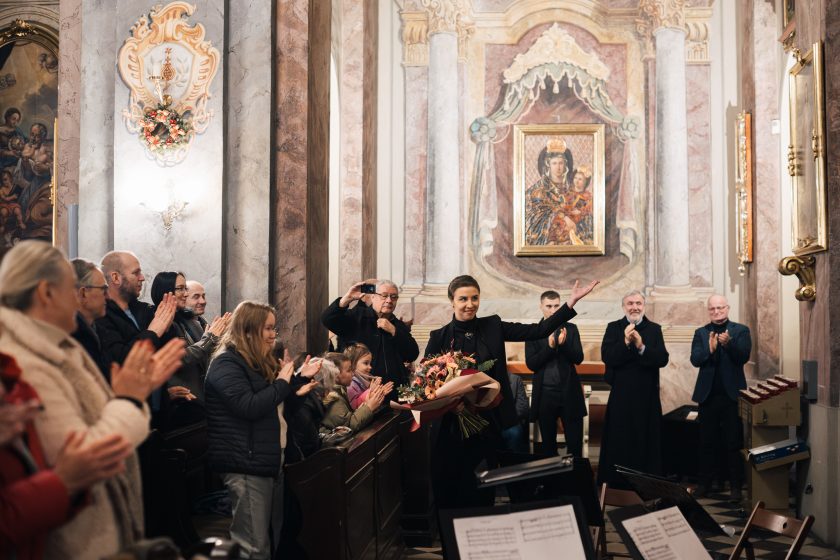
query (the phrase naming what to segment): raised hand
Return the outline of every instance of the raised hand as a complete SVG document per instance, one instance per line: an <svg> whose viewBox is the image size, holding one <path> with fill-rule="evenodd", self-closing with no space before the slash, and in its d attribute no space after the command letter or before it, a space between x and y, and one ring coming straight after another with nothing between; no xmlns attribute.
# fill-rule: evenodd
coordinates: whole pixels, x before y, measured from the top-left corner
<svg viewBox="0 0 840 560"><path fill-rule="evenodd" d="M361 286L366 283L376 284L376 279L368 279L356 283L351 286L346 293L339 301L339 307L345 308L353 301L362 299L364 295L361 291Z"/></svg>
<svg viewBox="0 0 840 560"><path fill-rule="evenodd" d="M165 294L157 308L153 319L149 325L148 330L154 332L158 337L162 337L172 324L177 308L177 303L174 294L170 292Z"/></svg>
<svg viewBox="0 0 840 560"><path fill-rule="evenodd" d="M301 386L297 389L295 394L300 397L302 397L310 393L313 389L319 385L318 381L312 380L306 384Z"/></svg>
<svg viewBox="0 0 840 560"><path fill-rule="evenodd" d="M35 418L40 410L40 402L33 400L19 404L0 404L0 446L4 445L22 433L25 429L27 423Z"/></svg>
<svg viewBox="0 0 840 560"><path fill-rule="evenodd" d="M599 284L600 280L593 280L588 285L581 287L579 281L576 280L566 304L569 308L573 308L578 301L587 295Z"/></svg>
<svg viewBox="0 0 840 560"><path fill-rule="evenodd" d="M61 479L70 495L74 494L91 486L96 483L116 475L124 470L124 460L132 453L132 447L129 441L118 434L113 434L92 442L84 444L85 436L83 432L69 432L64 444L57 457L53 471Z"/></svg>
<svg viewBox="0 0 840 560"><path fill-rule="evenodd" d="M221 316L214 318L212 322L206 327L206 331L217 337L221 337L227 330L229 326L232 315L229 311Z"/></svg>
<svg viewBox="0 0 840 560"><path fill-rule="evenodd" d="M303 377L310 378L314 377L320 370L322 362L320 359L314 362L310 362L310 356L307 356L301 368L300 373Z"/></svg>
<svg viewBox="0 0 840 560"><path fill-rule="evenodd" d="M718 347L719 338L718 333L712 332L709 337L709 350L711 354L714 354Z"/></svg>

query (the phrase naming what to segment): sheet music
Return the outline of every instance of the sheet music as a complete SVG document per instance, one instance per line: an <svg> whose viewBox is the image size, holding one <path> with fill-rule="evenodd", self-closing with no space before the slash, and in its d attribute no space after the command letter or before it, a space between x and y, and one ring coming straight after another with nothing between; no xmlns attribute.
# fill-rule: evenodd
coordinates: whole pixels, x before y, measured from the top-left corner
<svg viewBox="0 0 840 560"><path fill-rule="evenodd" d="M540 560L556 556L558 550L563 550L563 558L570 560L585 560L585 555L575 515L573 506L567 505L541 509L497 515L453 519L453 523L460 559L466 560Z"/></svg>
<svg viewBox="0 0 840 560"><path fill-rule="evenodd" d="M688 523L678 507L673 507L623 521L623 525L633 540L639 551L645 560L712 560L700 540Z"/></svg>

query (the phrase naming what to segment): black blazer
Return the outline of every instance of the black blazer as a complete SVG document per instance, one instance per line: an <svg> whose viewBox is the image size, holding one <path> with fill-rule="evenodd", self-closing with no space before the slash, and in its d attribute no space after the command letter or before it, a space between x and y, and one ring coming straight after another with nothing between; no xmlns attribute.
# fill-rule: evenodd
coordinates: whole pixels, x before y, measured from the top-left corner
<svg viewBox="0 0 840 560"><path fill-rule="evenodd" d="M716 352L719 356L719 363L723 384L728 397L732 400L737 402L740 389L746 388L746 381L743 366L749 359L752 346L750 332L747 326L730 321L726 327L731 339L727 346L719 345ZM693 366L700 368L692 398L694 402L702 403L707 399L712 389L715 371L715 363L712 355L709 351L709 338L714 326L710 323L697 329L693 337L690 360Z"/></svg>
<svg viewBox="0 0 840 560"><path fill-rule="evenodd" d="M528 324L505 322L497 315L478 318L476 327L477 345L477 359L478 363L491 359L496 359L495 365L487 373L500 383L502 399L500 405L491 411L498 429L504 429L518 424L513 396L507 374L507 363L505 347L505 341L525 341L545 338L561 325L577 314L565 304L548 319L536 324ZM432 331L425 352L425 356L447 352L451 349L454 339L454 323L450 322L442 328Z"/></svg>
<svg viewBox="0 0 840 560"><path fill-rule="evenodd" d="M114 301L109 299L106 304L106 316L96 320L96 328L101 344L103 359L108 363L115 362L122 364L134 343L141 339L149 339L157 349L161 347L161 341L156 334L147 328L154 317L154 307L147 303L136 300L129 303L129 309L139 324L139 328L133 323L125 313Z"/></svg>
<svg viewBox="0 0 840 560"><path fill-rule="evenodd" d="M583 361L583 352L578 329L573 323L566 323L559 328L565 327L567 334L564 344L551 348L546 338L526 342L525 347L526 366L534 372L531 411L529 420L533 422L537 421L546 366L552 361L556 361L558 369L562 372L568 371L568 380L565 390L566 399L564 404L565 414L571 417L581 417L586 416L585 402L581 385L575 366Z"/></svg>

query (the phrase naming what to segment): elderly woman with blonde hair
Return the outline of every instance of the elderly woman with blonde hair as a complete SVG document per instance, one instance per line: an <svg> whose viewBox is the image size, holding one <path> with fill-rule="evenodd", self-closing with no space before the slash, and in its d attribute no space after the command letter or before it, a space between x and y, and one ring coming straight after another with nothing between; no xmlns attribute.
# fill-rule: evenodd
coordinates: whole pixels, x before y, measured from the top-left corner
<svg viewBox="0 0 840 560"><path fill-rule="evenodd" d="M77 300L76 296L77 278L72 266L59 250L44 241L23 241L9 251L0 264L0 347L16 359L22 371L22 379L31 385L39 395L44 409L34 421L48 464L54 465L71 431L83 433L87 442L118 434L137 447L149 432L149 411L144 402L151 391L165 382L178 366L184 351L180 342L167 345L154 355L147 343L136 344L122 366L111 366L112 386L108 386L93 360L70 335L76 328ZM141 537L143 532L143 516L139 469L136 457L133 453L125 460L125 471L92 487L90 503L68 523L48 535L44 557L51 558L96 559L112 554Z"/></svg>

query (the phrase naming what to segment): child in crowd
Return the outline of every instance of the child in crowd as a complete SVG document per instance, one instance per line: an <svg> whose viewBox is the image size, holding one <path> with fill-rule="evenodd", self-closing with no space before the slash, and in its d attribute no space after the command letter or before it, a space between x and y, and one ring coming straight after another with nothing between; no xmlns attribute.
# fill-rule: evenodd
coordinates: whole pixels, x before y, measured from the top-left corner
<svg viewBox="0 0 840 560"><path fill-rule="evenodd" d="M345 350L345 355L349 358L353 375L352 381L350 385L347 389L347 394L353 410L356 410L359 406L364 401L372 379L371 373L372 367L372 354L365 344L357 343L349 346Z"/></svg>
<svg viewBox="0 0 840 560"><path fill-rule="evenodd" d="M383 403L386 397L393 387L393 383L381 384L381 378L374 377L369 380L365 395L358 407L354 410L351 405L347 390L354 378L349 352L344 356L349 359L341 360L339 371L335 380L335 384L324 399L325 414L321 425L329 430L339 426L346 426L355 431L361 430L373 420L374 413ZM369 356L369 351L365 348Z"/></svg>

